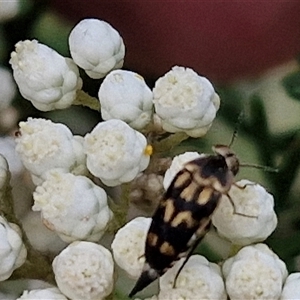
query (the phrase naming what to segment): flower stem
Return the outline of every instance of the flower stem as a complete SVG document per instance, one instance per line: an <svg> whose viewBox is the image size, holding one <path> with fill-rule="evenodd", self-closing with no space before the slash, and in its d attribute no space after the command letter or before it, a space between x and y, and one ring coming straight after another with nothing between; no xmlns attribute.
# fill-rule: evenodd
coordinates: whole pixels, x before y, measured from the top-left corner
<svg viewBox="0 0 300 300"><path fill-rule="evenodd" d="M235 256L243 246L232 244L230 249L229 256L230 257Z"/></svg>
<svg viewBox="0 0 300 300"><path fill-rule="evenodd" d="M179 132L172 134L166 138L158 142L154 142L153 146L154 150L154 152L158 153L163 152L169 151L174 147L178 145L183 141L189 138L189 137L186 133L182 132Z"/></svg>
<svg viewBox="0 0 300 300"><path fill-rule="evenodd" d="M89 95L85 92L82 90L78 90L77 92L75 102L74 100L73 105L80 105L88 107L93 110L100 111L100 103L98 99Z"/></svg>
<svg viewBox="0 0 300 300"><path fill-rule="evenodd" d="M113 200L109 197L108 196L110 210L111 209L112 210L114 214L114 218L109 227L108 230L109 233L114 233L120 228L127 223L127 216L130 203L129 195L130 191L130 183L123 183L121 186L121 199L119 203L118 204Z"/></svg>

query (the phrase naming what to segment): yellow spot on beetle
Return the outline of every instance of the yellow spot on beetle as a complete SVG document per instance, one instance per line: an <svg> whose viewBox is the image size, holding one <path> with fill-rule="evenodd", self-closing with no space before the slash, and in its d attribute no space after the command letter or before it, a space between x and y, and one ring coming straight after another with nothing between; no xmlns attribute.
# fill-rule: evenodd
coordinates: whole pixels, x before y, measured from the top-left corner
<svg viewBox="0 0 300 300"><path fill-rule="evenodd" d="M190 211L183 211L179 213L174 217L174 218L171 223L172 228L173 227L176 227L180 225L181 224L186 224L187 228L191 228L195 225L195 221L193 217L192 216L192 212Z"/></svg>
<svg viewBox="0 0 300 300"><path fill-rule="evenodd" d="M170 198L165 201L165 207L164 222L166 223L170 222L171 219L175 211L174 202L173 204L174 200Z"/></svg>
<svg viewBox="0 0 300 300"><path fill-rule="evenodd" d="M193 200L194 199L198 189L199 189L199 185L195 182L193 181L181 192L180 196L181 198L188 202Z"/></svg>
<svg viewBox="0 0 300 300"><path fill-rule="evenodd" d="M147 242L149 246L150 244L150 246L154 247L156 246L158 241L158 237L157 234L150 232L149 232L147 236Z"/></svg>
<svg viewBox="0 0 300 300"><path fill-rule="evenodd" d="M200 205L204 205L208 202L209 202L210 199L213 192L213 189L211 188L204 188L200 193L198 199L197 198L197 203Z"/></svg>
<svg viewBox="0 0 300 300"><path fill-rule="evenodd" d="M175 182L174 185L175 188L179 188L183 186L188 180L190 180L191 175L188 171L184 172L178 176L177 177Z"/></svg>
<svg viewBox="0 0 300 300"><path fill-rule="evenodd" d="M175 254L175 251L173 246L168 242L165 241L160 247L160 252L165 255L172 256L176 255Z"/></svg>

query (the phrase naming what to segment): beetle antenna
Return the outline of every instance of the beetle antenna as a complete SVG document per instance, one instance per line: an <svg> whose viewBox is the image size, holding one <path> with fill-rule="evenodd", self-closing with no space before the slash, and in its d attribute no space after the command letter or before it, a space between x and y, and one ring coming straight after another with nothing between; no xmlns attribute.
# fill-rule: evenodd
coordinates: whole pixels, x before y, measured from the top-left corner
<svg viewBox="0 0 300 300"><path fill-rule="evenodd" d="M231 140L228 146L230 148L235 140L237 136L239 127L242 122L242 121L244 118L244 111L241 111L239 114L237 121L235 125L234 132L233 132Z"/></svg>
<svg viewBox="0 0 300 300"><path fill-rule="evenodd" d="M238 166L243 167L249 167L254 168L261 169L267 172L270 172L277 173L280 171L276 168L270 167L271 166L266 166L255 164L242 163Z"/></svg>

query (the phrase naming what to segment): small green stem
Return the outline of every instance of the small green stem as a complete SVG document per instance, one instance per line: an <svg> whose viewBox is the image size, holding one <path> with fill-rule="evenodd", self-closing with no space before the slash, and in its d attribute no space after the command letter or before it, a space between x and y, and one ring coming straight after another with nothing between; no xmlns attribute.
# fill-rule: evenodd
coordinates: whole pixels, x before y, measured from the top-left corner
<svg viewBox="0 0 300 300"><path fill-rule="evenodd" d="M157 153L170 151L172 148L178 145L183 141L189 138L189 137L186 133L182 132L179 132L172 134L166 138L158 142L154 142L153 147L155 152Z"/></svg>
<svg viewBox="0 0 300 300"><path fill-rule="evenodd" d="M129 195L130 191L130 183L123 183L121 186L121 199L119 203L118 204L113 201L113 200L109 198L109 206L111 210L112 210L114 214L114 218L109 227L108 232L113 233L114 233L121 227L125 224L127 223L127 216L130 203Z"/></svg>
<svg viewBox="0 0 300 300"><path fill-rule="evenodd" d="M75 102L74 100L73 105L80 105L88 107L93 110L100 111L100 101L96 98L89 95L85 92L82 90L78 90L77 92Z"/></svg>
<svg viewBox="0 0 300 300"><path fill-rule="evenodd" d="M229 256L230 257L235 256L243 246L232 244L230 249Z"/></svg>
<svg viewBox="0 0 300 300"><path fill-rule="evenodd" d="M122 193L121 198L121 208L123 213L123 217L122 219L124 225L127 221L127 215L130 203L130 198L129 196L131 188L131 183L123 183L121 193Z"/></svg>
<svg viewBox="0 0 300 300"><path fill-rule="evenodd" d="M51 284L55 284L54 274L52 269L51 260L40 253L36 250L31 247L25 240L23 234L23 241L26 246L27 250L27 257L25 262L22 266L15 270L10 278L11 280L20 279L33 279L44 280Z"/></svg>

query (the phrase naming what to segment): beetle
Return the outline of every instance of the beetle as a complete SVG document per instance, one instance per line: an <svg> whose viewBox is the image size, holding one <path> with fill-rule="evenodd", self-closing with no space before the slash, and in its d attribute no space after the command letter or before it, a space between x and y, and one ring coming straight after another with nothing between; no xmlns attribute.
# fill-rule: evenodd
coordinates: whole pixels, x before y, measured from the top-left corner
<svg viewBox="0 0 300 300"><path fill-rule="evenodd" d="M151 224L147 234L145 249L145 263L141 275L129 295L130 298L143 289L156 279L161 276L170 268L175 264L178 259L185 257L184 261L176 275L174 282L174 287L178 275L199 243L203 238L210 228L212 215L219 203L222 195L227 195L234 208L234 204L228 193L233 184L240 188L244 188L235 184L235 177L239 170L240 164L236 155L230 148L231 142L229 146L223 145L216 145L213 147L214 155L205 155L186 163L181 171L178 172L165 193L156 210L152 218Z"/></svg>

